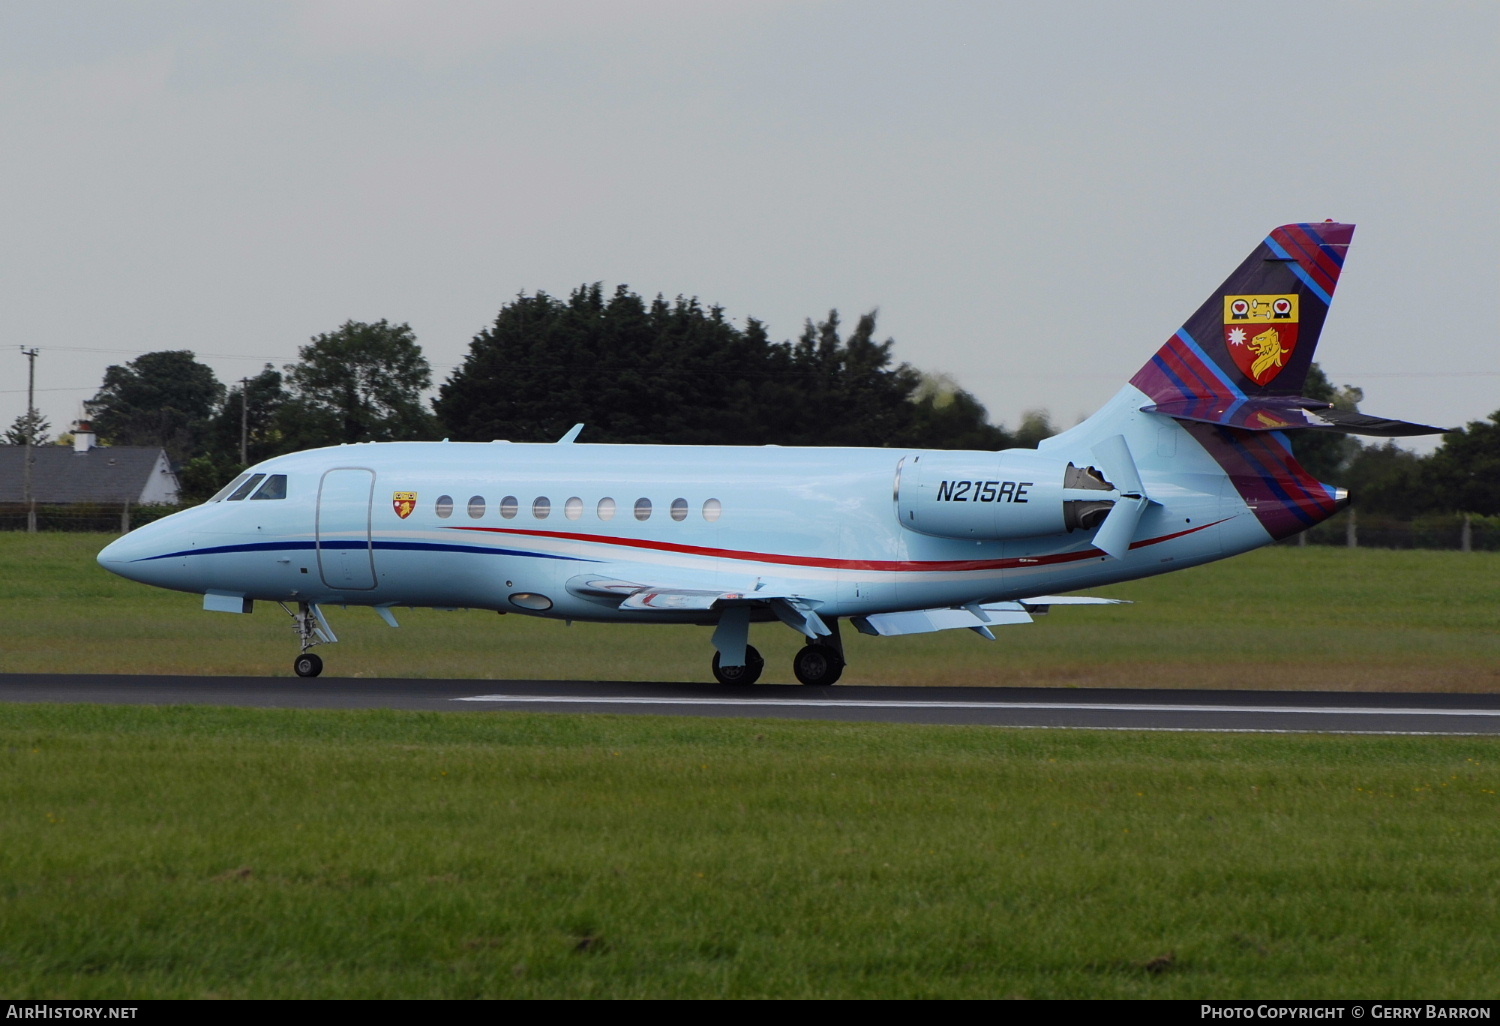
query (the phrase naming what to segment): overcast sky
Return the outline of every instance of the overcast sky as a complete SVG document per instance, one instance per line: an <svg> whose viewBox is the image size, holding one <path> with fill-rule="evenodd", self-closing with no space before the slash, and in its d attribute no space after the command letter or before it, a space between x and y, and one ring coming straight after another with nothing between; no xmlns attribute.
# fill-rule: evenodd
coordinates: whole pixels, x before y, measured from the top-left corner
<svg viewBox="0 0 1500 1026"><path fill-rule="evenodd" d="M295 359L298 345L349 320L410 322L441 382L502 305L520 292L566 293L586 281L691 297L764 321L779 340L836 307L848 322L873 307L900 360L952 375L1009 426L1034 407L1066 426L1107 400L1268 231L1282 222L1331 218L1360 225L1317 356L1334 381L1364 387L1366 411L1450 426L1500 409L1500 4L1492 2L877 2L870 0L189 1L0 0L0 428L25 409L26 347L38 347L38 407L63 431L98 388L105 367L156 349L191 349L227 382Z"/></svg>

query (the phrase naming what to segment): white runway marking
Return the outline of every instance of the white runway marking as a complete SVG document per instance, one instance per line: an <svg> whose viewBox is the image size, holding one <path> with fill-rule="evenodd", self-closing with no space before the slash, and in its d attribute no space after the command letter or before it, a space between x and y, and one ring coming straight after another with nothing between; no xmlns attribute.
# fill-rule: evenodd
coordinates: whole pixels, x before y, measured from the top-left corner
<svg viewBox="0 0 1500 1026"><path fill-rule="evenodd" d="M612 705L723 706L850 708L901 708L1152 712L1321 714L1344 715L1463 716L1500 717L1500 709L1439 709L1415 708L1183 705L1159 704L928 701L918 700L782 699L696 697L675 698L610 696L606 697L511 695L481 695L452 699L458 701L508 703Z"/></svg>

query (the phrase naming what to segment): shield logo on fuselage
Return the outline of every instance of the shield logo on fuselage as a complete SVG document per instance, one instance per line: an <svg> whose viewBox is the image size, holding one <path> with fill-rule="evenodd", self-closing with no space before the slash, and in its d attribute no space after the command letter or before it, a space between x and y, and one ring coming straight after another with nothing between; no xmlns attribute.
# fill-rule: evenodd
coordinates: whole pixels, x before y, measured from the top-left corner
<svg viewBox="0 0 1500 1026"><path fill-rule="evenodd" d="M393 492L392 506L397 516L402 519L409 517L415 508L417 500L417 492Z"/></svg>

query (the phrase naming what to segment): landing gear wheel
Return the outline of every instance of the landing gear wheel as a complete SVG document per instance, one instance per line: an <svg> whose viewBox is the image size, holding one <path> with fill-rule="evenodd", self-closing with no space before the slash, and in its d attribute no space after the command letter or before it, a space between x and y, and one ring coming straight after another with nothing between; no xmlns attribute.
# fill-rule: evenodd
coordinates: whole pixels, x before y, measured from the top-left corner
<svg viewBox="0 0 1500 1026"><path fill-rule="evenodd" d="M752 646L746 646L745 654L746 664L742 667L733 667L721 666L721 656L716 651L712 663L714 677L722 684L737 685L753 685L759 678L764 666L764 661L760 653Z"/></svg>
<svg viewBox="0 0 1500 1026"><path fill-rule="evenodd" d="M832 685L838 681L845 667L845 663L836 650L829 646L820 644L809 644L800 649L793 661L794 674L803 685Z"/></svg>
<svg viewBox="0 0 1500 1026"><path fill-rule="evenodd" d="M310 678L319 676L323 669L323 662L317 654L305 653L296 658L294 662L294 670L299 677Z"/></svg>

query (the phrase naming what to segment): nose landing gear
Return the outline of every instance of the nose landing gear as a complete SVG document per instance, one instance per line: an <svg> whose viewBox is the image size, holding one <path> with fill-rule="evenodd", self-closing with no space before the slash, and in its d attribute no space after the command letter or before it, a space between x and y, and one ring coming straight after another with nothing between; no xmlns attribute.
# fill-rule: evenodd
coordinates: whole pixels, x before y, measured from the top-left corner
<svg viewBox="0 0 1500 1026"><path fill-rule="evenodd" d="M319 644L332 643L338 640L316 603L298 602L298 611L292 612L283 601L277 604L292 617L294 630L298 633L302 653L294 660L293 669L297 676L305 678L317 677L323 670L323 659L307 650Z"/></svg>

